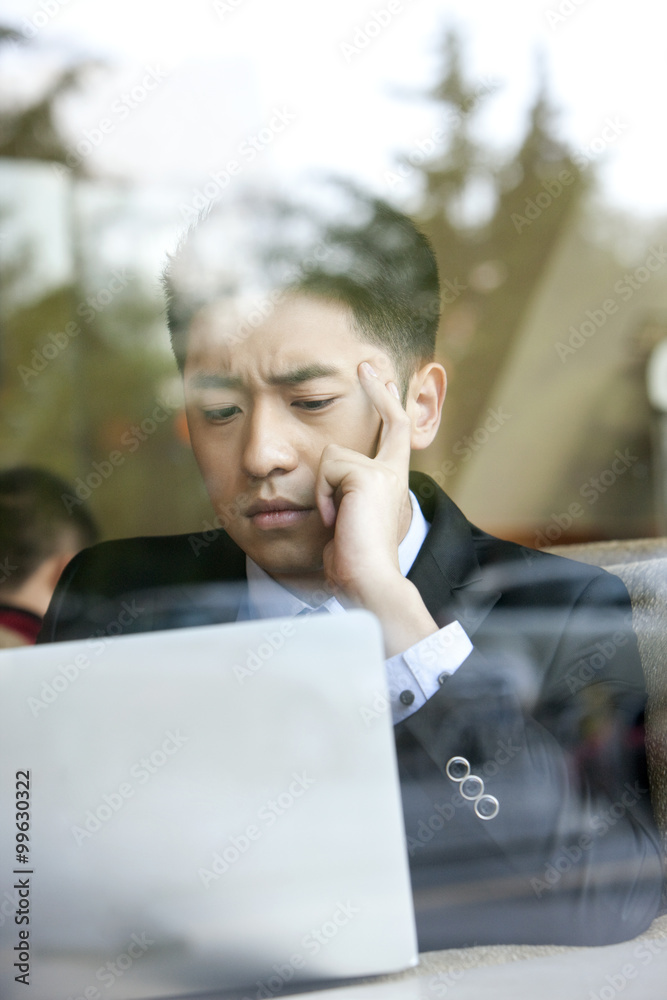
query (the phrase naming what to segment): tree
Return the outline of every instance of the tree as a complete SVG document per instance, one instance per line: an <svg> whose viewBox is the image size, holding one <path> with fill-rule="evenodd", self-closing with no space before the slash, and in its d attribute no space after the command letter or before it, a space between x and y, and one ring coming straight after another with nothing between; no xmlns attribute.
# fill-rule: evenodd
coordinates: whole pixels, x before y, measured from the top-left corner
<svg viewBox="0 0 667 1000"><path fill-rule="evenodd" d="M11 225L11 247L3 259L0 397L4 418L0 434L0 464L37 463L60 473L74 485L66 508L88 499L105 535L125 535L201 527L203 517L212 515L202 487L198 492L193 456L174 431L179 408L164 400L164 386L175 373L173 362L158 341L167 339L161 308L151 290L130 276L119 280L99 258L107 223L126 217L128 231L137 232L137 219L130 216L118 184L113 189L78 165L67 169L67 147L59 125L58 106L63 96L81 83L94 61L88 60L60 70L46 91L27 108L6 104L0 110L0 156L13 162L12 177L25 172L24 161L31 161L30 179L7 204L6 216ZM62 236L50 230L47 218L37 239L24 238L22 224L26 199L43 197L43 188L62 201L62 215L69 227L66 260L72 279L54 288L44 286L44 269L32 268L33 258L40 260L40 247ZM110 202L107 216L88 212L86 196L94 188L97 199ZM53 166L58 165L59 185L44 186ZM0 27L0 41L17 41L16 33ZM167 479L173 484L168 491L162 487Z"/></svg>
<svg viewBox="0 0 667 1000"><path fill-rule="evenodd" d="M520 149L499 162L496 154L473 137L477 117L495 88L467 83L463 72L461 45L455 33L449 32L444 39L442 77L429 96L439 104L445 140L442 150L422 165L423 189L416 216L435 247L443 279L443 314L438 350L448 363L450 386L442 442L447 455L464 436L473 432L482 420L488 400L549 258L584 190L585 180L568 147L557 138L554 110L543 82L539 87ZM481 219L478 207L480 200L491 207Z"/></svg>

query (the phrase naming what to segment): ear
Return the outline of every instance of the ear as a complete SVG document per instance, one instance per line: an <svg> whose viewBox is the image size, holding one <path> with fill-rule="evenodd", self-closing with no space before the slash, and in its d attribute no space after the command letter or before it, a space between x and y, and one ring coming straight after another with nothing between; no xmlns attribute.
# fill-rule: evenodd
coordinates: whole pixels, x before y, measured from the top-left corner
<svg viewBox="0 0 667 1000"><path fill-rule="evenodd" d="M436 362L429 362L411 377L405 408L411 420L411 449L422 450L432 443L439 428L447 384L447 377L444 368Z"/></svg>

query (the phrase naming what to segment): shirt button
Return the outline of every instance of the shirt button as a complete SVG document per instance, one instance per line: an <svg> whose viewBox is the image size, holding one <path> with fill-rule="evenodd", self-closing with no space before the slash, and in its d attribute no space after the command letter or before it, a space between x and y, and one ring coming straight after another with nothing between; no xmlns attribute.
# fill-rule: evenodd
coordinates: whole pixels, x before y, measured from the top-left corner
<svg viewBox="0 0 667 1000"><path fill-rule="evenodd" d="M444 672L439 675L437 679L440 686L442 686L449 675Z"/></svg>
<svg viewBox="0 0 667 1000"><path fill-rule="evenodd" d="M403 705L408 706L412 704L415 700L415 696L413 692L407 689L400 693L399 700Z"/></svg>

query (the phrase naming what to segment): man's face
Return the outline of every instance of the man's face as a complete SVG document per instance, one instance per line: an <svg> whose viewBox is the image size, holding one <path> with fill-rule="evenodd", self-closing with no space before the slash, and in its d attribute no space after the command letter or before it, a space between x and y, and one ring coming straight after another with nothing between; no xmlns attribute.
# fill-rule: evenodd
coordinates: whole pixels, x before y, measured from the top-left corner
<svg viewBox="0 0 667 1000"><path fill-rule="evenodd" d="M361 361L368 361L383 381L396 380L394 365L386 352L363 341L353 332L351 316L345 307L307 296L286 296L263 323L244 338L234 337L236 325L230 324L228 310L222 305L211 305L197 314L190 328L184 378L187 417L194 452L217 515L233 540L258 564L276 578L320 573L324 546L333 536L333 529L324 527L315 504L315 483L322 452L327 443L336 443L373 458L380 430L380 416L361 386L357 369Z"/></svg>

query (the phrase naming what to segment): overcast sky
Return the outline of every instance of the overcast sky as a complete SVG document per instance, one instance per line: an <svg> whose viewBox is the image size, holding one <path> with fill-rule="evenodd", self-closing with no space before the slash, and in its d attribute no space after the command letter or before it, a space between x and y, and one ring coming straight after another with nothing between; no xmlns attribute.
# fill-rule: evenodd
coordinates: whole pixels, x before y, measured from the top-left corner
<svg viewBox="0 0 667 1000"><path fill-rule="evenodd" d="M664 7L652 0L472 0L192 0L170 3L152 0L2 0L1 16L34 36L33 46L47 61L91 53L108 59L116 69L92 77L87 91L71 100L67 121L72 147L104 118L112 124L90 159L105 170L195 184L237 159L250 170L264 162L289 170L313 165L358 176L384 192L394 155L426 140L437 123L433 109L419 97L435 78L438 45L446 25L458 25L466 40L467 66L474 79L500 86L483 119L484 136L502 151L516 143L541 70L561 111L562 135L598 165L606 197L621 208L649 217L667 212L667 189L664 166ZM5 73L16 74L29 56L27 51L4 54ZM153 71L144 99L132 102L131 93ZM23 87L37 86L37 74L24 74Z"/></svg>

